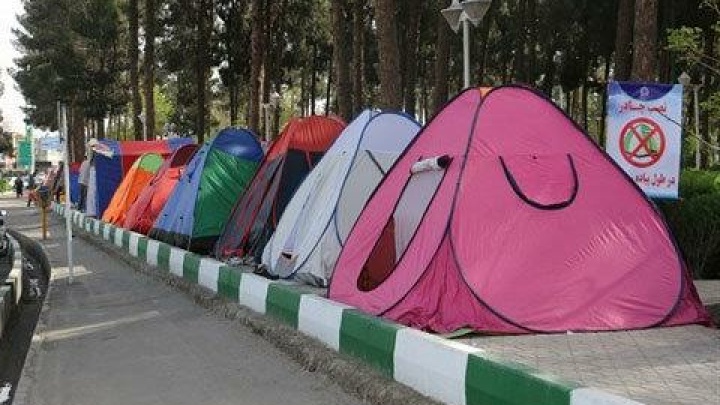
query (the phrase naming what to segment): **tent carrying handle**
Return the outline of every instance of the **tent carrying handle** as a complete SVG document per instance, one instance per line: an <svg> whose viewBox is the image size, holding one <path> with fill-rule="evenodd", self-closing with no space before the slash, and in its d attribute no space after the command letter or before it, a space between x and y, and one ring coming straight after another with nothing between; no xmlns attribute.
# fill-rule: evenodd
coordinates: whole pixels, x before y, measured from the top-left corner
<svg viewBox="0 0 720 405"><path fill-rule="evenodd" d="M566 154L571 169L574 183L574 187L570 196L567 200L561 202L549 204L543 204L533 200L524 193L521 189L511 172L508 168L502 156L498 156L504 171L506 177L514 192L527 204L538 209L545 210L559 210L567 207L573 203L577 195L579 187L579 181L573 158L570 154Z"/></svg>

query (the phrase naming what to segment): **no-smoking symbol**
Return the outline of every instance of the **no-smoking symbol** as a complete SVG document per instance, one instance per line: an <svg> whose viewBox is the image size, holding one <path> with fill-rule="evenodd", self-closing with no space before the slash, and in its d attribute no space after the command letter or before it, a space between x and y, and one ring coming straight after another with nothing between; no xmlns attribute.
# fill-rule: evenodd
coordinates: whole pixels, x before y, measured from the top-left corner
<svg viewBox="0 0 720 405"><path fill-rule="evenodd" d="M660 125L648 118L637 118L627 123L620 132L619 144L621 153L624 159L633 166L641 168L652 166L660 160L666 148L666 141L664 133Z"/></svg>

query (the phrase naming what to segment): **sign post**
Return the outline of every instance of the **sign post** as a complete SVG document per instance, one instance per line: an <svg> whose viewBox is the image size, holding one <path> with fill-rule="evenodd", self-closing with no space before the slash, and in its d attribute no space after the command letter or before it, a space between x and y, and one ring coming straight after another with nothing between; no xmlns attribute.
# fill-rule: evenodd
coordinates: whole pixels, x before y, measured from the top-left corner
<svg viewBox="0 0 720 405"><path fill-rule="evenodd" d="M72 285L74 276L73 261L73 236L72 231L70 191L69 186L70 182L69 175L69 138L67 126L67 120L66 107L58 101L58 119L60 131L60 136L64 143L63 173L63 183L65 204L66 236L68 267L68 282Z"/></svg>
<svg viewBox="0 0 720 405"><path fill-rule="evenodd" d="M29 170L32 175L35 171L35 146L33 134L33 127L28 122L26 125L26 140L30 146L30 157Z"/></svg>
<svg viewBox="0 0 720 405"><path fill-rule="evenodd" d="M606 142L606 151L615 161L649 197L660 199L677 199L679 195L679 187L682 135L682 85L671 85L613 82L608 85L608 108Z"/></svg>

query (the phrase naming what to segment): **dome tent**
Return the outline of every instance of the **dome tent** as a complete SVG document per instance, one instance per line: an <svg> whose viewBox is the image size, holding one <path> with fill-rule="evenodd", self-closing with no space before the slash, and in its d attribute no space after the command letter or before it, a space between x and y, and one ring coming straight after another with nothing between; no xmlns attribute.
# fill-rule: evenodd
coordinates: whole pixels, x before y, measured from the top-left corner
<svg viewBox="0 0 720 405"><path fill-rule="evenodd" d="M287 278L292 277L312 285L326 286L343 243L365 202L387 171L420 129L421 125L407 115L366 110L350 123L297 190L282 216L274 233L265 248L262 261L271 275Z"/></svg>
<svg viewBox="0 0 720 405"><path fill-rule="evenodd" d="M709 320L666 223L642 192L588 136L548 99L530 89L506 85L483 94L476 89L466 90L447 105L421 132L384 179L360 215L337 262L329 290L329 298L413 327L445 332L467 327L494 333L517 333L621 330L705 322ZM412 166L429 157L444 157L444 165L430 170L414 171Z"/></svg>
<svg viewBox="0 0 720 405"><path fill-rule="evenodd" d="M246 188L263 156L263 150L254 135L246 129L226 128L218 133L216 137L208 141L197 151L181 176L149 233L149 236L167 243L199 253L207 253L213 245L226 221L234 203Z"/></svg>
<svg viewBox="0 0 720 405"><path fill-rule="evenodd" d="M191 138L173 138L168 140L156 141L117 141L105 139L98 141L91 146L93 153L91 164L90 184L88 185L87 200L87 215L93 217L103 214L111 199L126 173L130 170L135 160L145 153L157 153L167 158L174 150L183 145L193 143Z"/></svg>
<svg viewBox="0 0 720 405"><path fill-rule="evenodd" d="M346 126L340 119L317 116L291 119L284 128L277 141L273 143L247 191L236 204L230 219L217 242L214 251L215 256L223 260L233 257L242 257L249 256L259 263L265 244L272 234L286 206L301 183Z"/></svg>
<svg viewBox="0 0 720 405"><path fill-rule="evenodd" d="M156 153L145 153L136 160L119 185L102 217L103 221L114 224L121 224L124 222L126 213L128 209L135 201L144 188L145 188L163 163L163 157Z"/></svg>
<svg viewBox="0 0 720 405"><path fill-rule="evenodd" d="M154 223L163 208L179 179L186 165L199 147L194 144L181 146L168 158L147 186L141 193L133 204L128 210L123 225L124 228L146 235Z"/></svg>

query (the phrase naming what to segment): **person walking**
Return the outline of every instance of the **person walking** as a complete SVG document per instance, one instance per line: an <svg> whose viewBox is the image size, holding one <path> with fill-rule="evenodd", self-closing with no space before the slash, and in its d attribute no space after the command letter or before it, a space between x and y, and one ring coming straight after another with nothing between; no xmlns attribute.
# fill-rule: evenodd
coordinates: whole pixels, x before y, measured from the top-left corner
<svg viewBox="0 0 720 405"><path fill-rule="evenodd" d="M14 188L16 192L16 197L18 198L22 198L23 194L23 190L24 186L22 178L19 176L15 179L14 184Z"/></svg>
<svg viewBox="0 0 720 405"><path fill-rule="evenodd" d="M37 204L36 181L35 179L36 173L32 174L28 173L28 184L27 188L28 192L27 207L30 207L31 203Z"/></svg>
<svg viewBox="0 0 720 405"><path fill-rule="evenodd" d="M86 150L84 159L81 164L79 170L78 182L80 186L80 197L78 207L81 212L86 212L88 192L88 188L90 184L91 165L93 164L94 153L93 148L98 145L99 142L94 138L90 138L86 145Z"/></svg>

